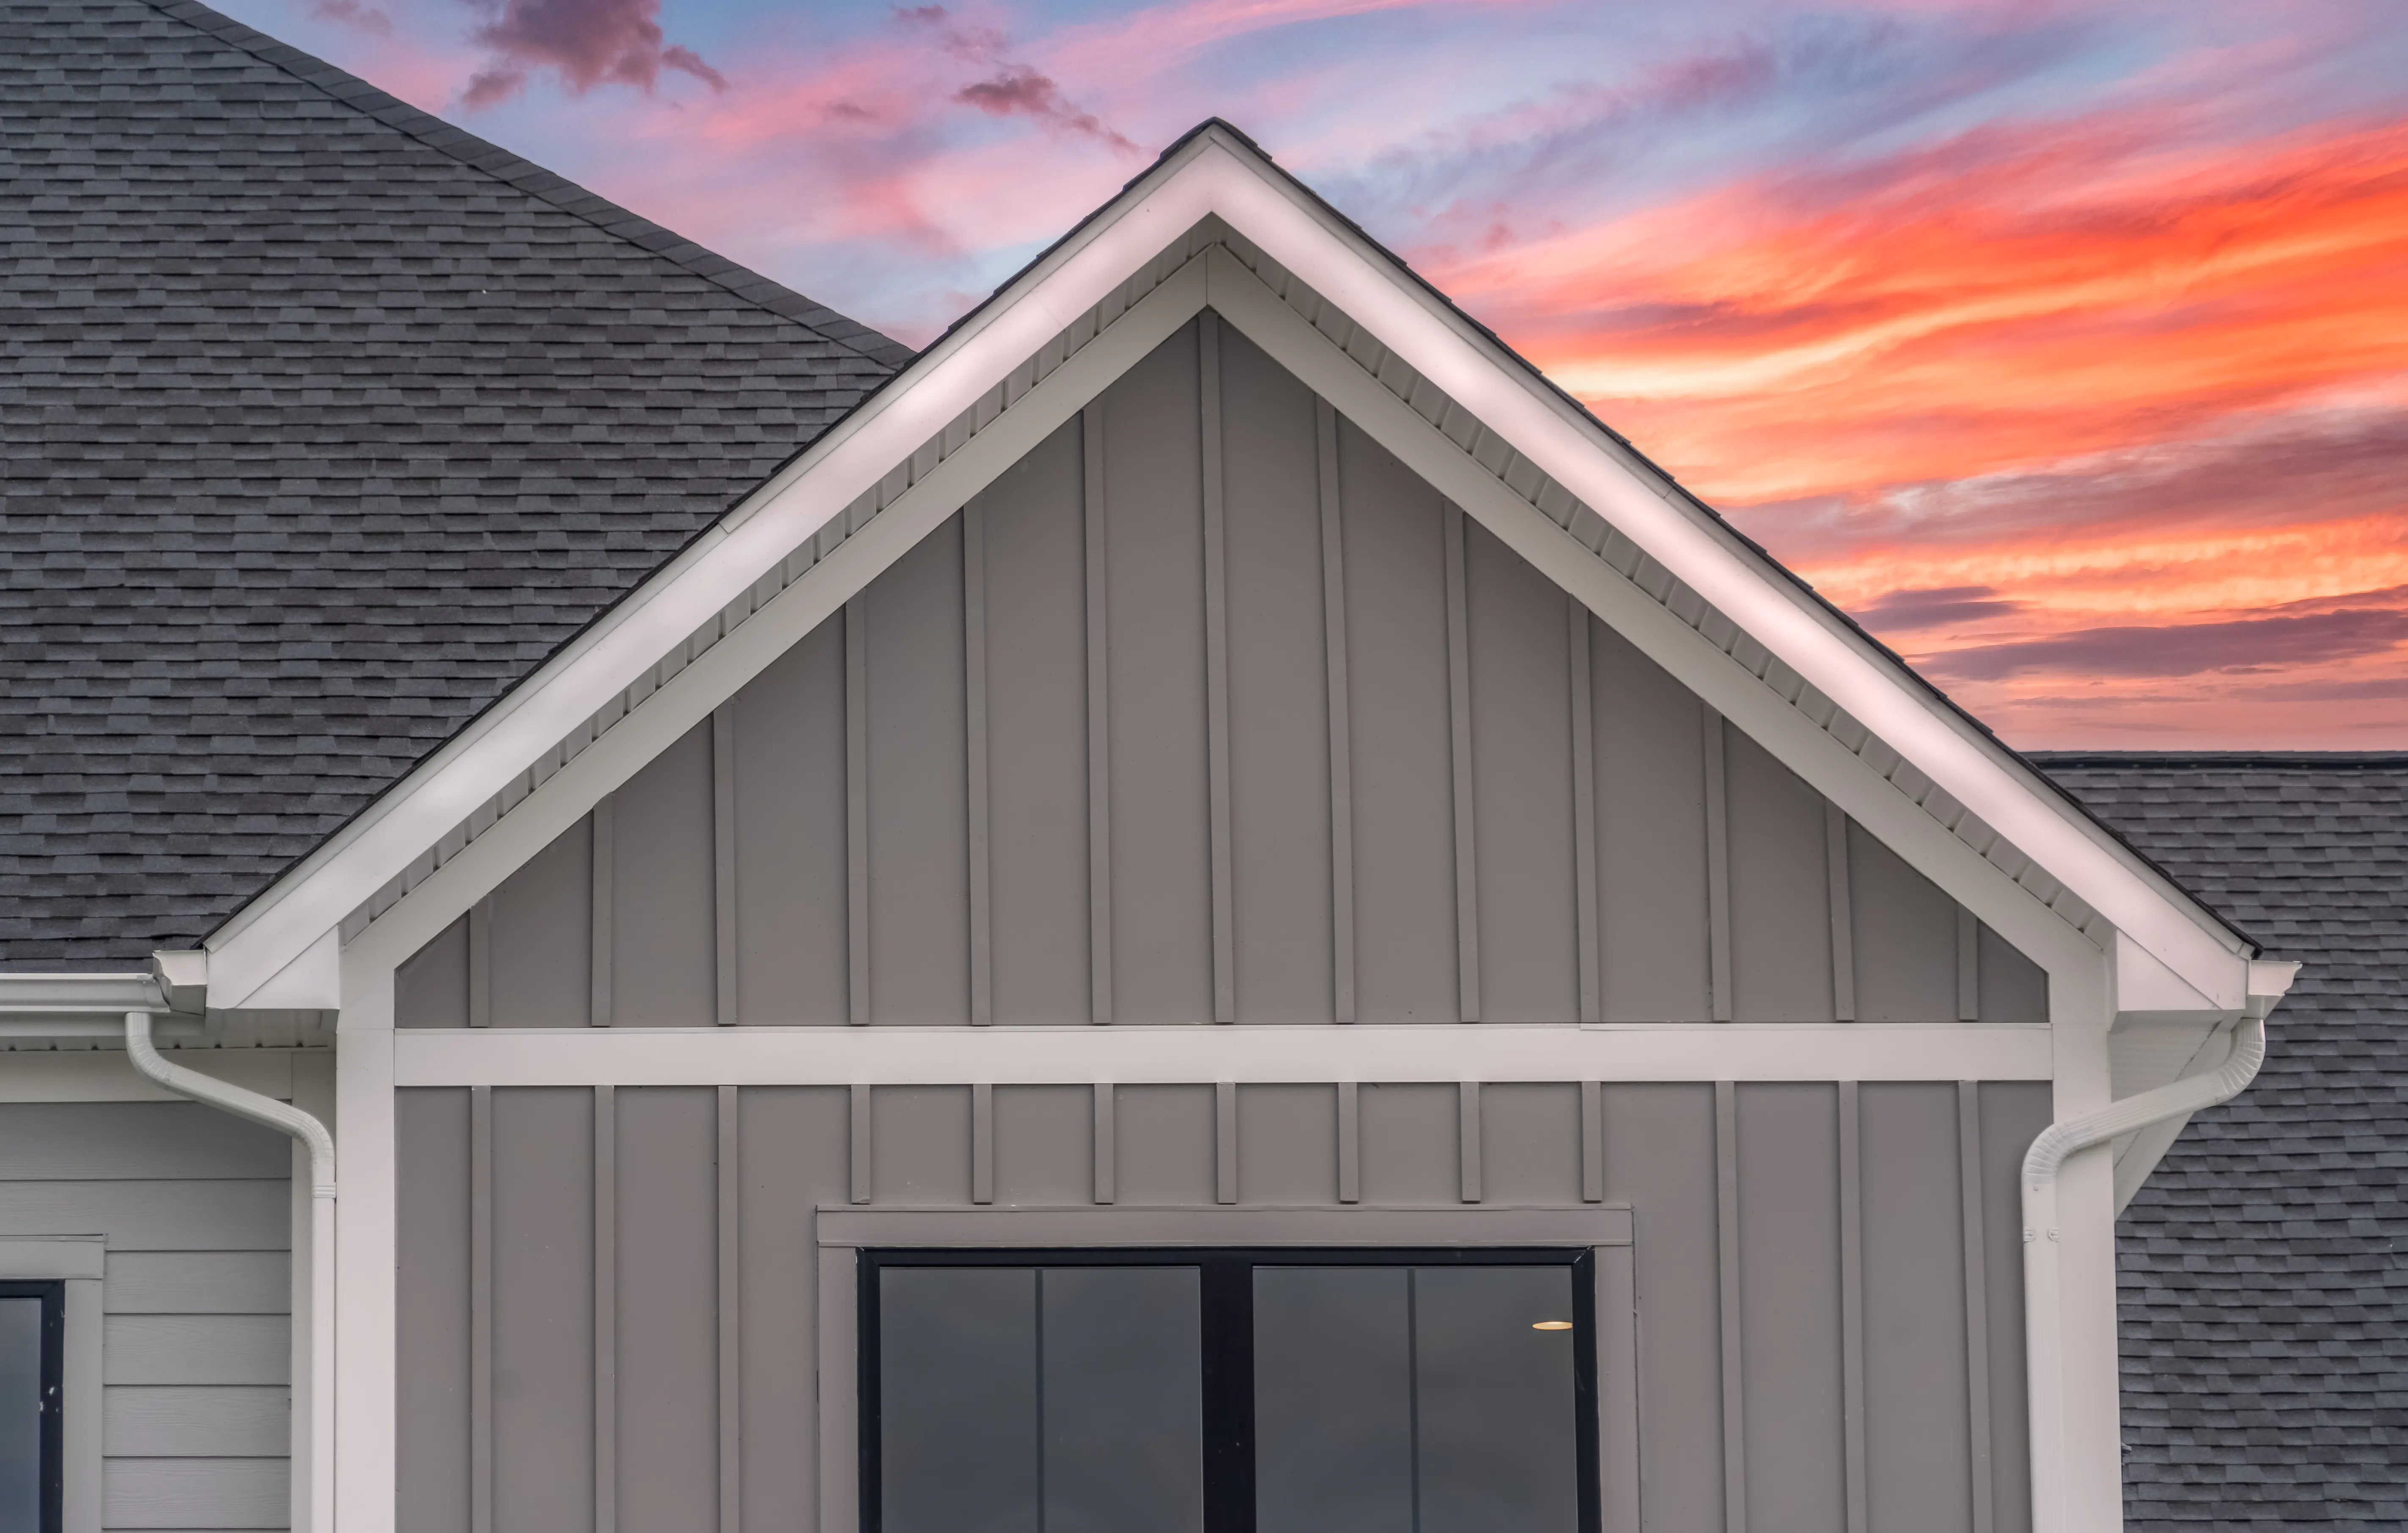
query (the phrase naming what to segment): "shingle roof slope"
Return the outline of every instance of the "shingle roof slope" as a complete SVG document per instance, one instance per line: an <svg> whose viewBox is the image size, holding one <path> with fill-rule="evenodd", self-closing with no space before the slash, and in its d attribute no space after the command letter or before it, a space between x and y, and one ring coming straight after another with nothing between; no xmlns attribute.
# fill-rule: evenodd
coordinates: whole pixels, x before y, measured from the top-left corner
<svg viewBox="0 0 2408 1533"><path fill-rule="evenodd" d="M2397 1528L2408 1523L2408 756L2054 756L2034 760L2202 897L2256 932L2272 955L2306 966L2272 1020L2264 1070L2241 1098L2194 1119L2129 1207L2117 1231L2128 1526L2139 1528Z"/></svg>
<svg viewBox="0 0 2408 1533"><path fill-rule="evenodd" d="M0 967L115 967L196 938L358 809L910 358L907 349L309 57L185 0L0 0Z"/></svg>

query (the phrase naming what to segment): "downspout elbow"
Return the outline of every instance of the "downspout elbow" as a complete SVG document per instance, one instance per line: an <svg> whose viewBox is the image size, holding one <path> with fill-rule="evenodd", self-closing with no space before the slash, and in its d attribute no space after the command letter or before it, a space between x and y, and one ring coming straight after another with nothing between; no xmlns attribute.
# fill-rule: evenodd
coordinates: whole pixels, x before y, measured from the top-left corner
<svg viewBox="0 0 2408 1533"><path fill-rule="evenodd" d="M208 1105L277 1130L305 1144L310 1162L313 1197L332 1200L337 1195L336 1150L332 1134L319 1119L298 1108L165 1060L152 1044L150 1013L132 1010L126 1014L126 1049L136 1071L173 1094Z"/></svg>
<svg viewBox="0 0 2408 1533"><path fill-rule="evenodd" d="M2237 1023L2231 1052L2219 1068L2117 1101L2098 1111L2050 1125L2031 1143L2023 1163L2023 1185L2028 1196L2049 1190L2071 1154L2159 1122L2218 1105L2235 1096L2250 1083L2264 1061L2266 1045L2263 1016L2244 1015Z"/></svg>
<svg viewBox="0 0 2408 1533"><path fill-rule="evenodd" d="M165 1060L152 1044L150 1013L132 1010L125 1015L127 1053L136 1071L169 1092L281 1132L306 1147L310 1166L311 1215L308 1236L308 1277L310 1304L306 1319L295 1311L295 1383L306 1377L309 1392L306 1418L296 1408L294 1425L293 1525L299 1533L331 1533L335 1526L335 1371L337 1278L337 1166L334 1138L322 1120L294 1106Z"/></svg>

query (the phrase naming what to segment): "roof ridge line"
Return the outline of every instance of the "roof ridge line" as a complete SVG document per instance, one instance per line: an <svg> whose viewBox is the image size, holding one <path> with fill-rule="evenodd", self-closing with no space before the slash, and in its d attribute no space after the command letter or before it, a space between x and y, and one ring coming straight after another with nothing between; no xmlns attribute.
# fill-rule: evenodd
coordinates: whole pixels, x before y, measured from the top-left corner
<svg viewBox="0 0 2408 1533"><path fill-rule="evenodd" d="M416 107L313 54L277 39L195 0L146 0L154 9L249 54L387 126L500 182L583 222L892 371L917 354L910 348L815 300L614 203L560 174Z"/></svg>

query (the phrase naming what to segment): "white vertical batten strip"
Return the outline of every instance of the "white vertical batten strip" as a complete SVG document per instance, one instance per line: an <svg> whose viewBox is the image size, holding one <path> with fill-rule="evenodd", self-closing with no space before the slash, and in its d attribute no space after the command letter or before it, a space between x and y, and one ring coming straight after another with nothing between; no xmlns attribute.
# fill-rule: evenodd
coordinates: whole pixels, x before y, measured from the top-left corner
<svg viewBox="0 0 2408 1533"><path fill-rule="evenodd" d="M1841 1225L1843 1484L1847 1533L1868 1533L1868 1459L1865 1402L1861 1183L1858 1082L1843 1080L1838 1083L1838 1123Z"/></svg>
<svg viewBox="0 0 2408 1533"><path fill-rule="evenodd" d="M1978 1082L1958 1082L1957 1108L1969 1402L1969 1445L1972 1492L1973 1533L1993 1533L1996 1509L1994 1494L1987 1289L1981 1163L1981 1126Z"/></svg>
<svg viewBox="0 0 2408 1533"><path fill-rule="evenodd" d="M968 881L968 934L971 1024L991 1024L993 989L990 849L989 709L986 607L986 519L984 496L974 496L962 509L965 661L965 733Z"/></svg>
<svg viewBox="0 0 2408 1533"><path fill-rule="evenodd" d="M1229 730L1225 481L1219 317L1208 308L1198 318L1198 385L1206 650L1209 837L1210 842L1213 1021L1224 1024L1235 1021L1235 956L1232 800Z"/></svg>
<svg viewBox="0 0 2408 1533"><path fill-rule="evenodd" d="M1854 1022L1856 1012L1848 817L1837 805L1825 800L1825 836L1834 1021Z"/></svg>
<svg viewBox="0 0 2408 1533"><path fill-rule="evenodd" d="M740 1093L736 1085L721 1085L717 1090L716 1147L716 1425L719 1533L741 1533L741 1359L742 1355Z"/></svg>
<svg viewBox="0 0 2408 1533"><path fill-rule="evenodd" d="M615 935L615 795L606 794L595 804L590 816L590 974L589 1024L599 1028L613 1025L613 964Z"/></svg>
<svg viewBox="0 0 2408 1533"><path fill-rule="evenodd" d="M470 1086L470 1383L468 1407L471 1533L494 1533L494 1238L493 1089L490 1085Z"/></svg>
<svg viewBox="0 0 2408 1533"><path fill-rule="evenodd" d="M1700 704L1709 910L1708 933L1709 946L1710 1014L1714 1022L1731 1022L1734 1015L1727 785L1725 721L1713 708Z"/></svg>
<svg viewBox="0 0 2408 1533"><path fill-rule="evenodd" d="M1716 1255L1719 1298L1720 1406L1725 1533L1748 1533L1747 1475L1744 1439L1745 1406L1743 1349L1741 1299L1740 1190L1737 1142L1735 1082L1727 1081L1714 1083L1716 1208L1717 1232Z"/></svg>
<svg viewBox="0 0 2408 1533"><path fill-rule="evenodd" d="M1336 410L1328 400L1315 395L1316 457L1324 609L1324 631L1328 741L1332 930L1333 1020L1352 1023L1356 1018L1355 924L1352 786L1351 712L1341 497Z"/></svg>
<svg viewBox="0 0 2408 1533"><path fill-rule="evenodd" d="M714 1014L717 1025L734 1025L739 1019L738 953L738 841L735 707L730 703L713 710L711 717L713 847Z"/></svg>
<svg viewBox="0 0 2408 1533"><path fill-rule="evenodd" d="M1480 965L1476 816L1473 773L1465 524L1462 509L1448 501L1442 512L1452 776L1452 792L1459 1020L1469 1023L1480 1020L1482 990Z"/></svg>
<svg viewBox="0 0 2408 1533"><path fill-rule="evenodd" d="M1111 1082L1093 1084L1093 1134L1092 1138L1093 1201L1098 1205L1111 1205L1116 1201L1116 1088Z"/></svg>
<svg viewBox="0 0 2408 1533"><path fill-rule="evenodd" d="M1109 578L1104 472L1104 408L1100 402L1089 404L1081 414L1082 520L1086 656L1090 1022L1106 1025L1113 1020L1111 811L1110 669L1107 644L1109 629Z"/></svg>
<svg viewBox="0 0 2408 1533"><path fill-rule="evenodd" d="M617 1342L617 1175L615 1087L605 1083L593 1089L594 1265L594 1487L595 1533L617 1533L618 1354Z"/></svg>
<svg viewBox="0 0 2408 1533"><path fill-rule="evenodd" d="M870 876L866 619L866 598L857 595L843 607L844 695L846 725L848 1023L867 1026L871 1021Z"/></svg>
<svg viewBox="0 0 2408 1533"><path fill-rule="evenodd" d="M1596 766L1590 614L1577 598L1566 597L1573 802L1574 882L1579 1015L1583 1023L1601 1022Z"/></svg>

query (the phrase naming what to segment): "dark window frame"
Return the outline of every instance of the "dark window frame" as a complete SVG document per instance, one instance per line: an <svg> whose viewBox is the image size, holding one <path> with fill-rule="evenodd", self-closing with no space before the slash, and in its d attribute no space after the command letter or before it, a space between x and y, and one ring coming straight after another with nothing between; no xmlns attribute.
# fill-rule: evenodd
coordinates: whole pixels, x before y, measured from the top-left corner
<svg viewBox="0 0 2408 1533"><path fill-rule="evenodd" d="M59 1280L26 1280L0 1279L0 1298L38 1298L41 1302L40 1413L39 1417L40 1533L61 1533L63 1526L64 1485L64 1281Z"/></svg>
<svg viewBox="0 0 2408 1533"><path fill-rule="evenodd" d="M1326 1267L1556 1266L1571 1271L1578 1533L1602 1533L1595 1251L1587 1247L1460 1248L1314 1247L977 1248L862 1248L857 1261L857 1376L860 1523L861 1533L881 1533L882 1442L879 1274L889 1267L1195 1267L1198 1271L1201 1312L1204 1533L1254 1533L1253 1272L1255 1267Z"/></svg>

